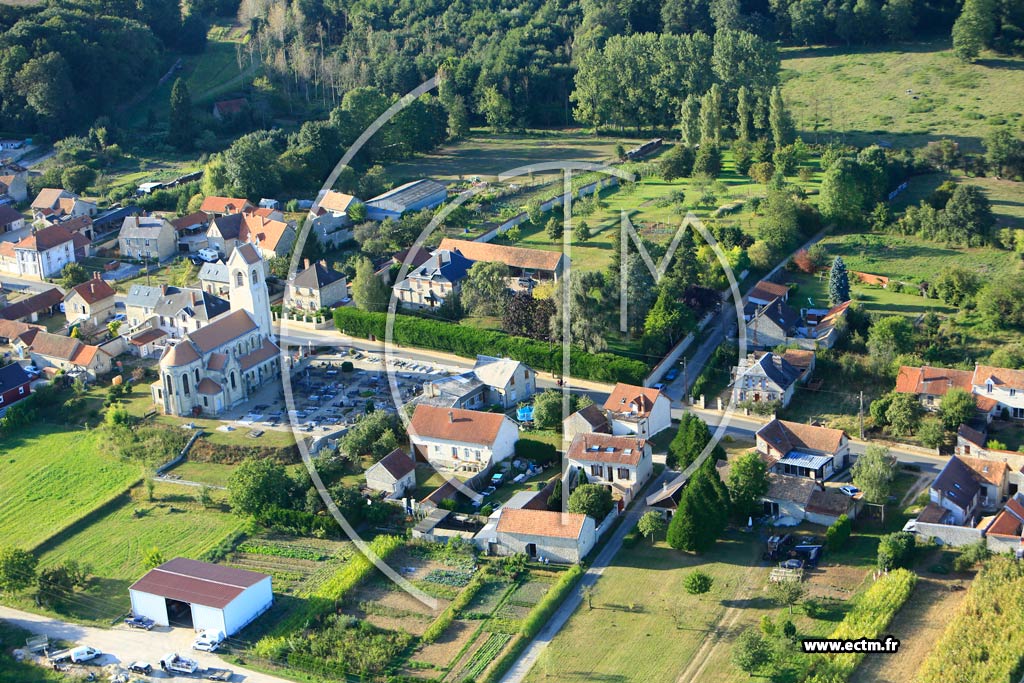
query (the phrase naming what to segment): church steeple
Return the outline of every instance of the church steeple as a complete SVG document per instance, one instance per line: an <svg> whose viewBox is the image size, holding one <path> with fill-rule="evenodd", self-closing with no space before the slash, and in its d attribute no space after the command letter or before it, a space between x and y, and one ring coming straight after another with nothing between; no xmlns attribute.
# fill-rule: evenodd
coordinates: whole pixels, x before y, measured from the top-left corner
<svg viewBox="0 0 1024 683"><path fill-rule="evenodd" d="M274 340L269 301L269 294L266 283L266 270L264 261L258 250L252 244L244 243L235 248L227 262L229 278L229 290L228 294L231 310L246 310L265 336Z"/></svg>

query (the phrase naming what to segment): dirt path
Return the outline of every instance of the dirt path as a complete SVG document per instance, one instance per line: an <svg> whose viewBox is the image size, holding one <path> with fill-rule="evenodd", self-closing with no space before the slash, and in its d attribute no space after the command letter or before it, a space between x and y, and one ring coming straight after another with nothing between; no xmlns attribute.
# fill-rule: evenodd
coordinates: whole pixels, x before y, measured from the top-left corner
<svg viewBox="0 0 1024 683"><path fill-rule="evenodd" d="M851 683L907 683L914 680L916 672L943 632L951 616L960 606L967 592L963 590L950 591L950 587L959 579L950 576L931 575L920 577L912 595L908 602L895 617L887 632L901 641L898 656L867 655L851 678Z"/></svg>
<svg viewBox="0 0 1024 683"><path fill-rule="evenodd" d="M756 571L753 565L757 559L756 553L750 557L751 571L747 572L745 580L735 597L736 606L731 606L724 610L717 624L709 630L700 646L696 651L687 666L677 679L677 683L694 683L701 680L707 666L713 655L732 633L743 614L742 604L751 598L755 590L760 587L763 577L763 572ZM706 680L715 680L713 674ZM761 551L758 545L757 552Z"/></svg>

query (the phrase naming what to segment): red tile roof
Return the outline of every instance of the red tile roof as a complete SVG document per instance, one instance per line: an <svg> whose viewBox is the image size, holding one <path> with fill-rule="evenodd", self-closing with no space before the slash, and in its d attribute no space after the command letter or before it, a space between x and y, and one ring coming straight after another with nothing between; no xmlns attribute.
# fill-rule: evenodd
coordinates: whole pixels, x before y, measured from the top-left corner
<svg viewBox="0 0 1024 683"><path fill-rule="evenodd" d="M845 432L841 430L775 419L757 431L757 436L785 455L791 451L799 448L827 453L835 453L840 448Z"/></svg>
<svg viewBox="0 0 1024 683"><path fill-rule="evenodd" d="M209 196L203 199L200 210L205 213L230 214L238 213L250 208L254 208L252 204L246 199L242 198L234 198L215 196Z"/></svg>
<svg viewBox="0 0 1024 683"><path fill-rule="evenodd" d="M500 245L483 242L460 240L446 238L441 241L438 250L457 251L471 261L500 262L504 263L511 267L552 272L559 270L564 257L563 252Z"/></svg>
<svg viewBox="0 0 1024 683"><path fill-rule="evenodd" d="M415 464L413 460L402 448L397 448L379 461L379 464L397 480L398 480L415 470Z"/></svg>
<svg viewBox="0 0 1024 683"><path fill-rule="evenodd" d="M654 405L658 398L664 396L660 390L621 383L617 383L604 405L604 409L617 413L634 413L640 416L648 415L653 409Z"/></svg>
<svg viewBox="0 0 1024 683"><path fill-rule="evenodd" d="M83 299L86 303L91 305L108 298L116 295L115 289L105 281L98 277L94 277L87 281L79 284L72 288L72 291ZM72 295L70 291L64 300L66 300Z"/></svg>
<svg viewBox="0 0 1024 683"><path fill-rule="evenodd" d="M23 249L41 252L51 249L73 240L72 233L63 226L59 224L55 224L41 229L25 237L15 245L17 249Z"/></svg>
<svg viewBox="0 0 1024 683"><path fill-rule="evenodd" d="M557 538L578 539L582 533L586 518L584 514L528 509L504 509L501 514L496 529L500 533Z"/></svg>
<svg viewBox="0 0 1024 683"><path fill-rule="evenodd" d="M641 438L593 433L584 433L575 436L565 455L572 460L590 462L601 462L616 465L638 466L645 452L646 440Z"/></svg>
<svg viewBox="0 0 1024 683"><path fill-rule="evenodd" d="M748 299L753 298L765 301L771 301L780 297L787 297L790 288L786 285L780 284L765 280L760 280L748 293Z"/></svg>
<svg viewBox="0 0 1024 683"><path fill-rule="evenodd" d="M503 414L453 408L443 408L421 404L416 407L409 429L410 436L474 444L494 444L502 425L508 418Z"/></svg>
<svg viewBox="0 0 1024 683"><path fill-rule="evenodd" d="M943 395L951 388L961 388L968 392L972 390L971 379L972 371L923 366L919 367L907 366L901 366L898 373L895 390L900 393Z"/></svg>
<svg viewBox="0 0 1024 683"><path fill-rule="evenodd" d="M984 386L990 379L994 385L1005 388L1012 388L1018 390L1024 390L1024 370L1019 370L1002 368L984 365L977 365L973 373L972 382L975 386Z"/></svg>

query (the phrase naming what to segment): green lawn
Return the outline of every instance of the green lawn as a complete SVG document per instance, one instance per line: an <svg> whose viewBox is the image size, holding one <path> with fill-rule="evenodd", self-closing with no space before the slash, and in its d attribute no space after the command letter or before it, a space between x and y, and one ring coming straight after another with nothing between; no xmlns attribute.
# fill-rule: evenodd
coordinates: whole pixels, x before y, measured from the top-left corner
<svg viewBox="0 0 1024 683"><path fill-rule="evenodd" d="M985 177L968 177L959 172L947 173L936 172L912 177L906 190L899 195L892 203L893 210L898 212L929 198L936 189L944 182L951 179L959 183L975 185L982 189L991 203L994 216L996 220L996 229L1007 227L1019 228L1024 227L1024 183Z"/></svg>
<svg viewBox="0 0 1024 683"><path fill-rule="evenodd" d="M31 548L123 491L142 475L138 465L119 461L105 454L98 432L60 431L49 425L38 425L0 440L0 481L0 538L25 548Z"/></svg>
<svg viewBox="0 0 1024 683"><path fill-rule="evenodd" d="M154 502L149 501L144 487L139 486L123 497L120 505L85 528L56 539L39 560L42 567L71 559L89 565L94 578L88 588L55 608L62 615L85 621L102 622L114 619L129 608L127 587L145 572L144 553L156 546L167 560L179 556L196 558L220 544L224 539L242 528L245 520L226 511L226 507L205 509L195 501L198 489L181 485L157 483ZM214 500L223 503L226 497L223 492L213 491Z"/></svg>
<svg viewBox="0 0 1024 683"><path fill-rule="evenodd" d="M882 275L908 282L927 282L949 265L958 265L971 269L986 279L1008 272L1017 272L1020 261L1019 257L1011 252L990 248L970 248L952 247L914 237L882 234L846 234L826 237L822 242L831 255L841 255L849 270Z"/></svg>
<svg viewBox="0 0 1024 683"><path fill-rule="evenodd" d="M392 164L387 167L388 177L397 181L430 177L440 180L460 180L477 176L484 180L495 181L497 175L522 166L555 161L575 161L600 164L615 161L615 145L621 144L627 149L646 140L597 136L576 132L531 132L524 134L493 134L480 130L460 142L412 159ZM527 182L527 175L518 182Z"/></svg>
<svg viewBox="0 0 1024 683"><path fill-rule="evenodd" d="M11 654L12 649L23 646L26 639L33 635L29 632L0 621L0 642L3 646L0 650L0 681L8 681L20 683L48 683L66 680L65 674L56 672L40 666L22 662L16 662Z"/></svg>
<svg viewBox="0 0 1024 683"><path fill-rule="evenodd" d="M927 298L914 294L906 294L896 291L892 288L883 288L859 284L851 276L851 297L868 311L886 314L898 314L916 316L931 309L938 313L956 313L956 308L943 304L940 300ZM801 273L788 273L785 279L787 283L796 284L796 289L790 293L789 302L794 308L809 307L828 308L828 283L826 277L809 275Z"/></svg>
<svg viewBox="0 0 1024 683"><path fill-rule="evenodd" d="M234 465L204 462L192 462L187 460L169 471L170 474L177 475L185 480L199 482L215 486L226 486L235 467Z"/></svg>
<svg viewBox="0 0 1024 683"><path fill-rule="evenodd" d="M670 549L663 543L653 546L642 540L635 548L621 550L596 585L592 610L584 602L542 654L527 678L529 682L602 680L667 683L675 681L730 603L737 597L741 586L749 579L757 585L767 577L767 569L752 570L752 564L759 558L760 548L755 537L733 534L704 556L695 556ZM715 579L712 591L705 596L690 596L683 588L683 579L697 565Z"/></svg>
<svg viewBox="0 0 1024 683"><path fill-rule="evenodd" d="M953 57L948 40L902 44L896 49L834 47L794 48L782 50L782 74L785 98L792 111L799 130L810 143L839 139L862 146L881 140L908 147L945 137L956 138L966 150L979 151L980 141L993 125L1008 123L1017 128L1021 118L1020 93L1024 91L1024 60L987 53L975 64L965 64Z"/></svg>

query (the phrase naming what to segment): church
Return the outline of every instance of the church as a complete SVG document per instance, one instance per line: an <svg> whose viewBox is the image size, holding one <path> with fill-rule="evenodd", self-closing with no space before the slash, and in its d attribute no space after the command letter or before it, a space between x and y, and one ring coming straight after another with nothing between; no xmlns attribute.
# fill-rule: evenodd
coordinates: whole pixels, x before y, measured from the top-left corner
<svg viewBox="0 0 1024 683"><path fill-rule="evenodd" d="M153 401L167 414L181 416L217 415L246 399L264 383L280 375L280 350L274 342L268 292L262 255L250 244L246 243L233 250L227 262L229 309L204 326L187 334L179 341L164 351L159 362L160 379L151 385Z"/></svg>

